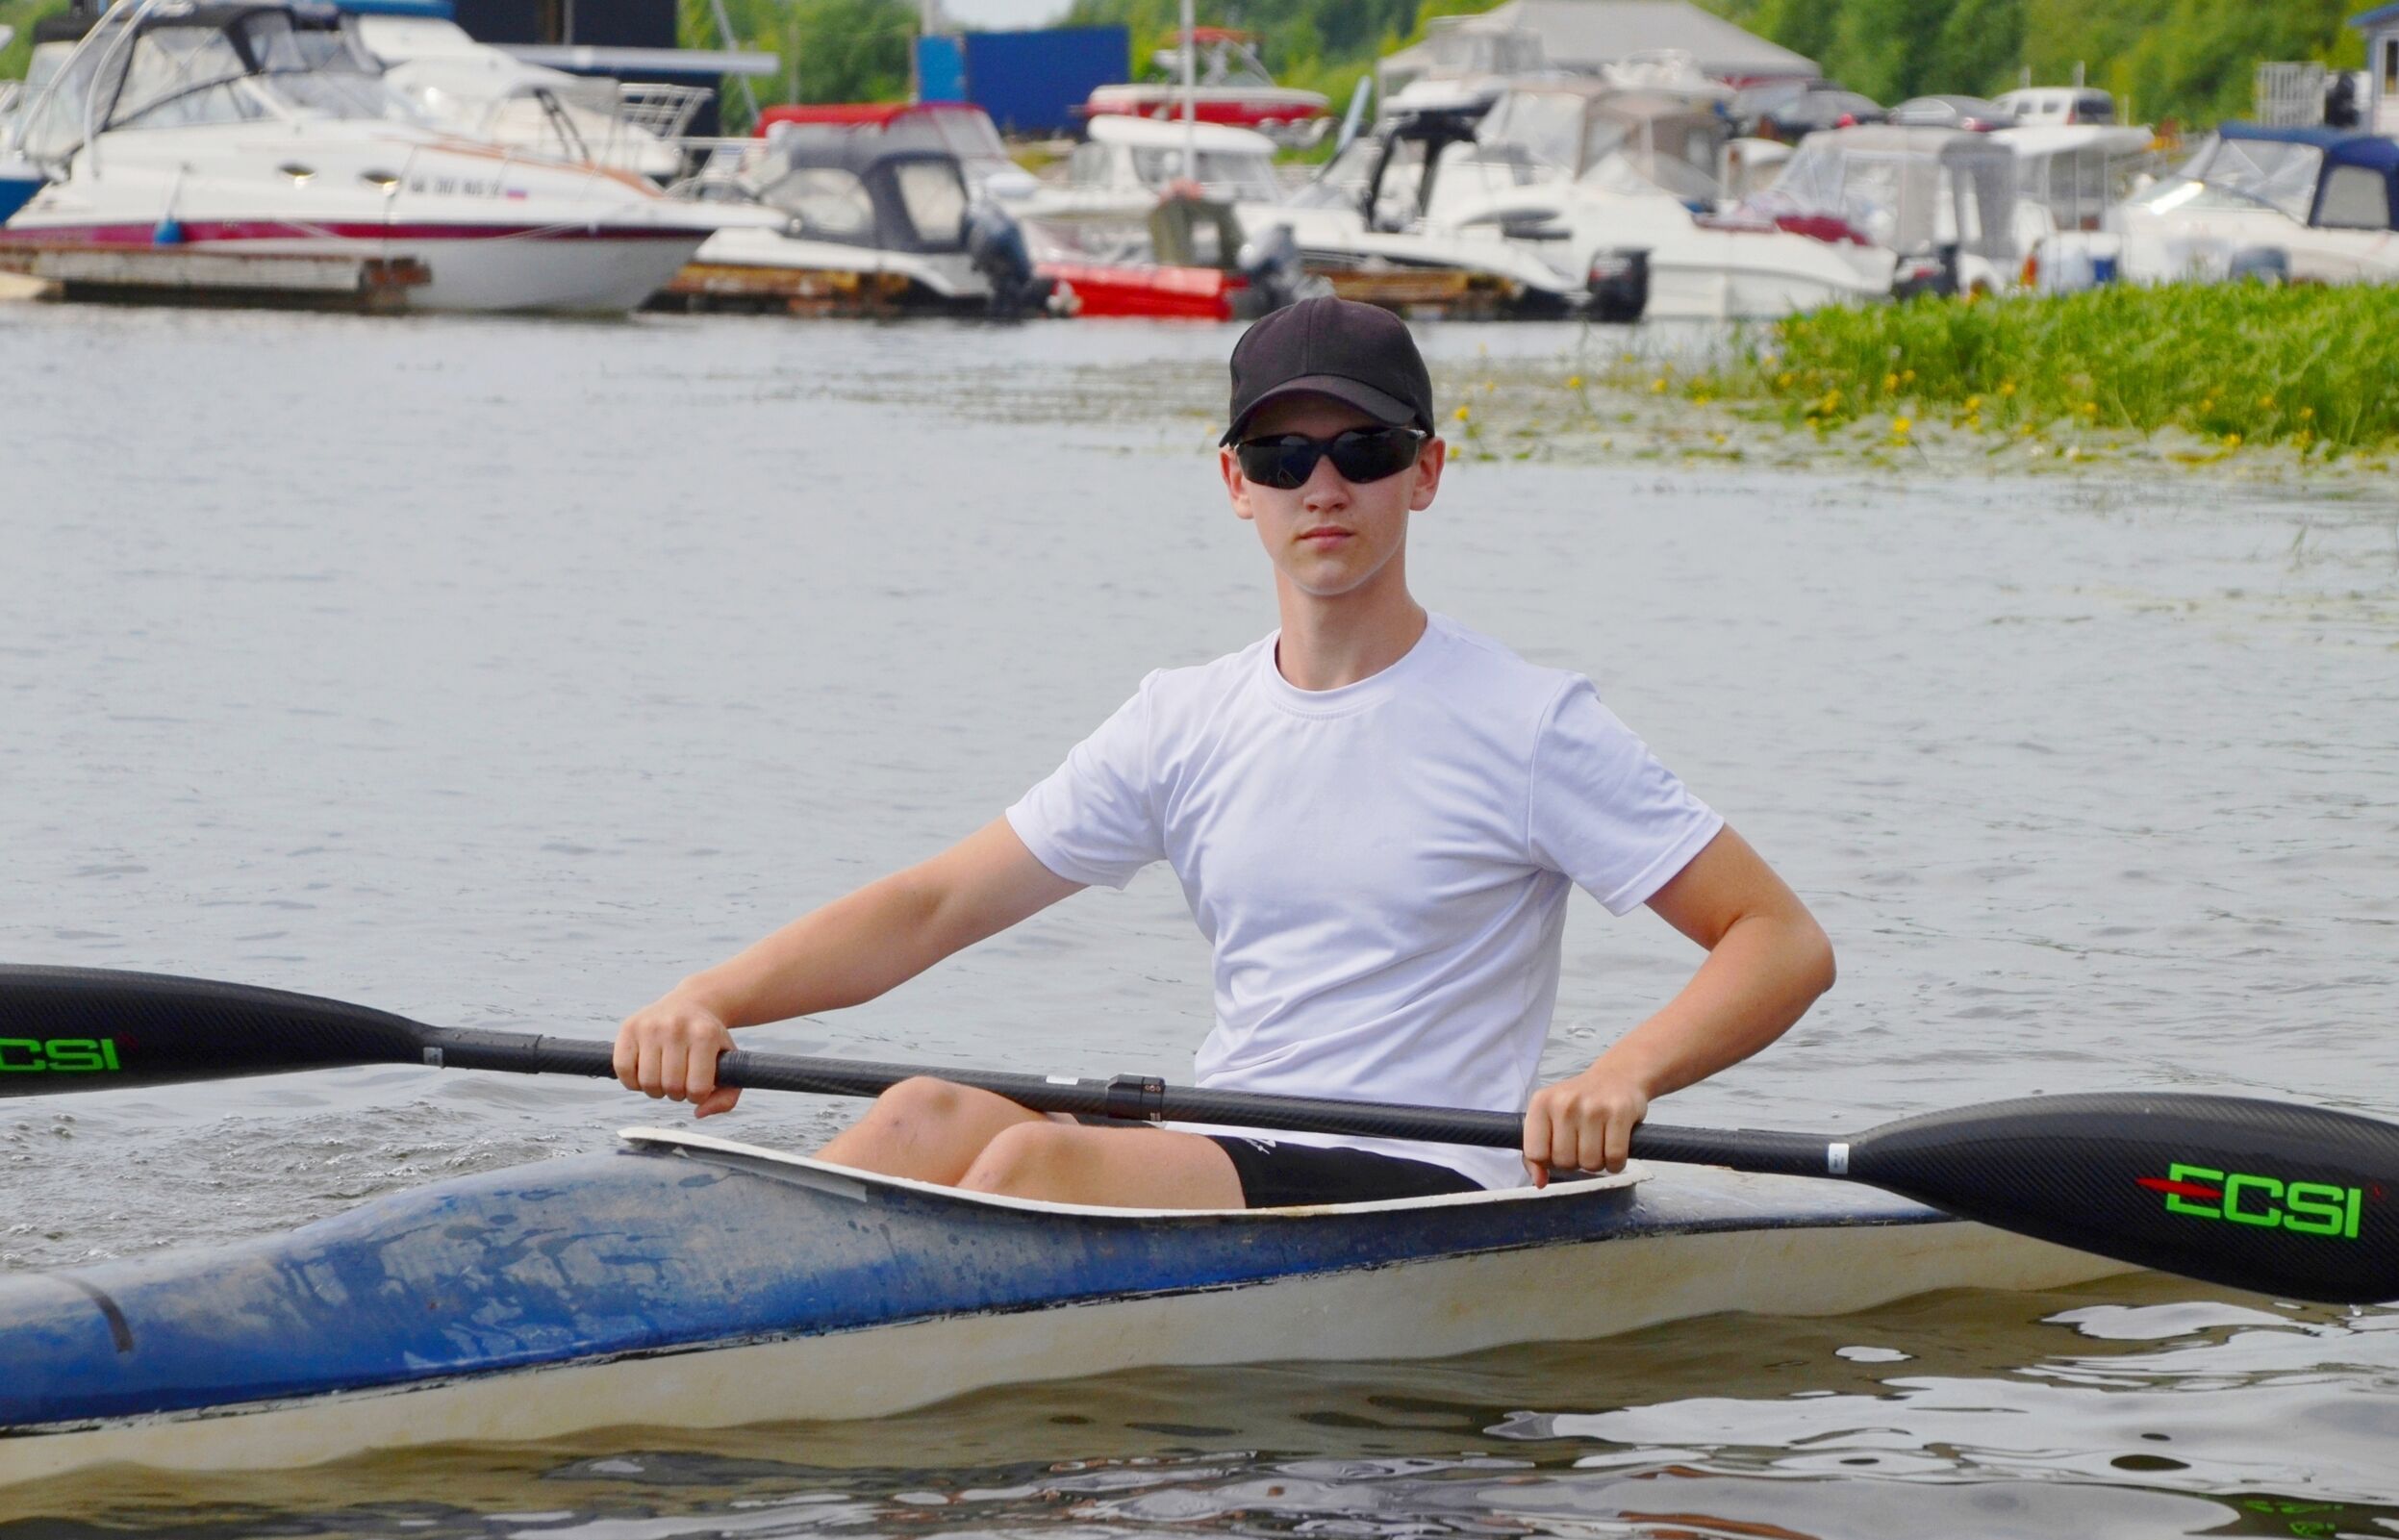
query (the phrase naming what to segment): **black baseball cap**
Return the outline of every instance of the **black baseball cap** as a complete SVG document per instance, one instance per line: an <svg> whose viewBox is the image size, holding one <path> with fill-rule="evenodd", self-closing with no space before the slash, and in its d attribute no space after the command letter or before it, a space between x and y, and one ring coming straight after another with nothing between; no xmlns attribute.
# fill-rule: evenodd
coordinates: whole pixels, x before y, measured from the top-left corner
<svg viewBox="0 0 2399 1540"><path fill-rule="evenodd" d="M1220 442L1229 444L1237 439L1250 417L1269 402L1302 393L1327 396L1352 406L1387 425L1413 425L1433 433L1432 396L1427 369L1406 325L1393 313L1372 305L1328 296L1309 299L1270 314L1248 328L1231 354L1230 424Z"/></svg>

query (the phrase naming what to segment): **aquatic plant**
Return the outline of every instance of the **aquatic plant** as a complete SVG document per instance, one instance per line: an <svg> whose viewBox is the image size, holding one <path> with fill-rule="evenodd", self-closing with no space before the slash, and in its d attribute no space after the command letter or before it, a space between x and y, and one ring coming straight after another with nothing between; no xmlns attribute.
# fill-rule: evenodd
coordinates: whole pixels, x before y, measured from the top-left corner
<svg viewBox="0 0 2399 1540"><path fill-rule="evenodd" d="M2223 446L2274 442L2315 453L2399 443L2399 289L2235 284L2205 286L2110 286L2073 295L1917 300L1896 305L1829 310L1780 321L1730 363L1679 381L1685 393L1780 405L1786 423L1829 428L1866 418L1946 419L1960 429L2019 436L2068 429L2180 430Z"/></svg>

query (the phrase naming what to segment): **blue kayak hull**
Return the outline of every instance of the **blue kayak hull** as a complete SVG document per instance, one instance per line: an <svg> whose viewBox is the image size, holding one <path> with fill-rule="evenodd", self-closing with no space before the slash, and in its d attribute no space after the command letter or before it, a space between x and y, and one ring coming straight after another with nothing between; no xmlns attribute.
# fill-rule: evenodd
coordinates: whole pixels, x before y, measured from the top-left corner
<svg viewBox="0 0 2399 1540"><path fill-rule="evenodd" d="M2047 1287L2125 1269L1948 1219L1908 1201L1845 1184L1671 1167L1658 1178L1333 1208L1200 1214L1083 1209L975 1197L685 1134L644 1131L620 1151L502 1170L390 1197L289 1233L214 1249L0 1279L0 1481L54 1473L107 1458L199 1468L304 1463L371 1448L490 1436L540 1437L623 1424L720 1426L761 1419L878 1415L984 1385L1135 1364L1442 1354L1515 1341L1585 1336L1718 1309L1836 1311L1956 1283ZM1513 1301L1526 1287L1554 1291L1536 1315ZM1555 1293L1586 1282L1597 1297L1561 1306Z"/></svg>

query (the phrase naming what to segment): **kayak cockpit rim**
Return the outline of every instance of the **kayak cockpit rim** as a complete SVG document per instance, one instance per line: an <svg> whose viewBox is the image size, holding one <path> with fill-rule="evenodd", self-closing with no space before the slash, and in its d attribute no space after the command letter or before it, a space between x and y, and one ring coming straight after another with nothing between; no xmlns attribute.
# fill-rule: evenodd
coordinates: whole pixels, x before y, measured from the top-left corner
<svg viewBox="0 0 2399 1540"><path fill-rule="evenodd" d="M1508 1202L1544 1201L1629 1189L1651 1177L1650 1170L1641 1162L1629 1162L1622 1173L1552 1182L1546 1189L1524 1186L1351 1203L1274 1208L1208 1209L1132 1207L1071 1204L976 1192L837 1165L808 1156L683 1129L635 1125L618 1131L623 1143L638 1149L718 1154L807 1172L821 1179L856 1184L861 1191L877 1186L918 1192L952 1200L1039 1214L1140 1218L1312 1218L1331 1213L1353 1214Z"/></svg>

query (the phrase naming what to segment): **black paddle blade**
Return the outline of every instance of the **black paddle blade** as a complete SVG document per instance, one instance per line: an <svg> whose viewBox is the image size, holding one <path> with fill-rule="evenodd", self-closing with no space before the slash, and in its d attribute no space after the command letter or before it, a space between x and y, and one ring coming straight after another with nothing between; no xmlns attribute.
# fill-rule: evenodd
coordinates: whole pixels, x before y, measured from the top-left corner
<svg viewBox="0 0 2399 1540"><path fill-rule="evenodd" d="M2282 1297L2345 1304L2399 1300L2399 1124L2317 1108L2218 1096L2124 1093L2047 1096L1921 1116L1879 1126L1850 1143L1850 1175L1991 1224L2159 1270Z"/></svg>
<svg viewBox="0 0 2399 1540"><path fill-rule="evenodd" d="M165 975L59 967L0 965L0 1097L142 1086L381 1062L420 1062L424 1028L400 1017L342 1002L287 992Z"/></svg>

